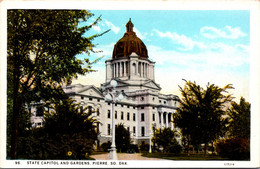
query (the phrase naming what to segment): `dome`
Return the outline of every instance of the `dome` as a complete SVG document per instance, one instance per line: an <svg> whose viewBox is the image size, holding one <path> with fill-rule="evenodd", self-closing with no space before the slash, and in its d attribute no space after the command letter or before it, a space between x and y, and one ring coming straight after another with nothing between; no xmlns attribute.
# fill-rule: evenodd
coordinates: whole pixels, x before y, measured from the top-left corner
<svg viewBox="0 0 260 169"><path fill-rule="evenodd" d="M144 58L148 58L148 54L147 49L145 45L142 41L142 40L138 38L136 34L133 30L134 25L133 24L130 19L126 25L126 32L122 38L115 44L113 52L113 59L125 57L128 57L133 52L134 52L140 57Z"/></svg>

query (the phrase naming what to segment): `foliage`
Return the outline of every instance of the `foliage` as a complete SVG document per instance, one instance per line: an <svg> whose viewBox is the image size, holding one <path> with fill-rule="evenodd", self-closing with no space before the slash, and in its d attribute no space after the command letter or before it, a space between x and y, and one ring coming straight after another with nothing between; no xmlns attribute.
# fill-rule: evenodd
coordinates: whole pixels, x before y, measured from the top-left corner
<svg viewBox="0 0 260 169"><path fill-rule="evenodd" d="M250 160L250 143L249 139L243 138L232 138L230 139L222 140L218 142L216 150L219 155L224 158L227 158L231 160Z"/></svg>
<svg viewBox="0 0 260 169"><path fill-rule="evenodd" d="M128 150L127 149L127 153L138 153L139 152L138 145L136 144L131 144Z"/></svg>
<svg viewBox="0 0 260 169"><path fill-rule="evenodd" d="M246 100L242 97L240 98L240 102L238 105L235 101L231 103L232 107L228 110L228 114L230 118L229 130L230 134L232 137L241 138L250 138L250 103L245 101Z"/></svg>
<svg viewBox="0 0 260 169"><path fill-rule="evenodd" d="M8 115L13 120L8 120L9 131L11 127L11 158L16 159L17 142L19 123L23 120L19 120L24 106L32 101L47 100L55 100L59 98L62 83L70 83L71 79L79 74L84 75L85 73L93 71L89 59L80 60L75 57L78 54L94 52L95 45L92 43L95 38L104 34L102 33L86 37L86 32L90 30L93 26L97 24L101 17L98 17L92 24L80 27L80 23L88 20L94 15L84 10L22 10L8 10L7 15L7 44L8 86Z"/></svg>
<svg viewBox="0 0 260 169"><path fill-rule="evenodd" d="M103 151L108 152L111 147L111 142L109 141L107 142L106 142L102 144L101 145Z"/></svg>
<svg viewBox="0 0 260 169"><path fill-rule="evenodd" d="M148 152L149 151L149 147L150 145L146 143L142 143L139 147L140 151L143 152Z"/></svg>
<svg viewBox="0 0 260 169"><path fill-rule="evenodd" d="M20 141L18 155L19 158L34 159L86 159L92 153L94 144L97 139L98 134L96 128L97 121L91 116L92 112L87 110L87 108L81 109L81 106L78 104L74 104L76 103L65 95L61 102L57 102L53 105L51 113L45 112L44 124L42 128L34 128L29 131L27 137L23 137Z"/></svg>
<svg viewBox="0 0 260 169"><path fill-rule="evenodd" d="M166 152L175 153L176 154L180 154L182 150L182 146L178 143L176 139L173 139L171 143L166 147Z"/></svg>
<svg viewBox="0 0 260 169"><path fill-rule="evenodd" d="M152 139L152 142L156 143L158 147L163 147L163 152L171 152L176 150L176 153L178 153L180 147L181 149L181 147L176 140L175 136L177 135L176 132L177 131L172 130L170 128L166 128L162 129L156 129L154 135Z"/></svg>
<svg viewBox="0 0 260 169"><path fill-rule="evenodd" d="M189 154L191 155L181 153L181 154L169 153L155 152L157 153L143 153L142 156L152 158L164 159L171 160L178 160L176 161L182 160L183 162L187 160L188 161L206 161L210 160L211 161L216 160L220 161L221 160L227 160L227 158L223 158L218 155L212 154L209 155L205 157L203 154Z"/></svg>
<svg viewBox="0 0 260 169"><path fill-rule="evenodd" d="M125 125L121 123L117 125L116 124L115 133L115 139L116 147L118 152L126 152L130 147L131 142L130 133L124 126Z"/></svg>
<svg viewBox="0 0 260 169"><path fill-rule="evenodd" d="M226 129L227 119L223 118L225 111L224 109L227 103L229 103L232 99L231 95L227 94L227 89L231 89L234 88L230 85L226 85L223 89L213 84L208 84L206 90L205 90L199 85L195 83L189 82L185 80L186 84L183 88L179 86L183 98L179 100L180 104L177 110L177 113L174 117L174 122L178 128L180 128L183 136L185 137L189 144L196 146L203 143L206 145L211 142L212 142L220 136L224 135L225 127ZM205 154L206 152L206 146L205 147Z"/></svg>

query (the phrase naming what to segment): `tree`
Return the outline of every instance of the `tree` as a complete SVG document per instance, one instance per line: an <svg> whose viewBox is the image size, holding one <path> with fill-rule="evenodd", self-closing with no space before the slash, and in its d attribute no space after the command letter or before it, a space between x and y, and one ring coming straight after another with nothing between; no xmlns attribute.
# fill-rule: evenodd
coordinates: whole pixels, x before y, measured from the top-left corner
<svg viewBox="0 0 260 169"><path fill-rule="evenodd" d="M121 123L117 125L116 124L115 133L115 139L116 147L119 152L126 152L130 147L131 143L130 132L123 126L125 125Z"/></svg>
<svg viewBox="0 0 260 169"><path fill-rule="evenodd" d="M174 152L179 153L181 151L181 147L178 143L175 137L177 133L169 128L165 128L163 129L156 129L156 130L152 139L152 142L156 143L158 147L163 147L163 152Z"/></svg>
<svg viewBox="0 0 260 169"><path fill-rule="evenodd" d="M230 102L232 98L230 94L224 95L227 93L227 89L232 89L232 85L227 85L223 88L218 87L213 84L208 84L206 90L205 90L200 86L195 83L189 82L185 80L186 84L183 88L179 86L183 99L179 100L180 104L179 108L177 109L177 113L174 118L174 123L182 130L182 135L186 138L188 142L187 146L191 145L197 146L201 144L205 144L204 149L204 155L206 155L206 148L208 143L212 143L216 139L223 134L224 129L227 123L227 119L223 118L223 116L225 113L225 108L226 104Z"/></svg>
<svg viewBox="0 0 260 169"><path fill-rule="evenodd" d="M7 32L8 71L8 75L12 77L8 79L8 86L13 86L9 89L12 89L11 95L8 96L12 105L11 113L10 117L12 117L11 146L11 158L15 160L17 151L17 142L19 117L26 103L30 103L31 101L48 100L56 100L55 96L59 97L60 87L62 83L69 83L73 77L77 77L77 74L84 74L93 71L89 59L80 60L76 58L76 54L96 52L92 49L96 46L91 42L97 37L102 36L105 32L100 34L96 34L89 37L84 37L85 33L98 23L100 16L90 25L80 27L79 23L86 21L94 15L84 10L8 10L7 17Z"/></svg>
<svg viewBox="0 0 260 169"><path fill-rule="evenodd" d="M232 160L249 160L250 158L250 103L245 101L246 100L242 97L241 96L239 104L235 102L231 102L231 108L228 109L229 120L228 129L228 138L225 138L219 141L217 145L217 151L220 156L231 159Z"/></svg>
<svg viewBox="0 0 260 169"><path fill-rule="evenodd" d="M23 148L19 148L18 155L20 158L33 159L86 159L92 153L97 136L98 135L97 126L98 121L92 116L92 111L87 108L82 109L80 104L76 104L74 100L70 99L69 97L64 94L62 99L56 102L52 105L50 105L50 112L45 112L44 117L44 123L42 128L33 128L29 131L28 136L23 138L21 143Z"/></svg>
<svg viewBox="0 0 260 169"><path fill-rule="evenodd" d="M232 137L239 138L245 138L249 139L250 137L250 103L245 101L246 100L242 97L240 98L240 102L238 105L236 102L232 102L231 105L233 106L229 109L228 110L228 114L230 118L229 129L230 134Z"/></svg>

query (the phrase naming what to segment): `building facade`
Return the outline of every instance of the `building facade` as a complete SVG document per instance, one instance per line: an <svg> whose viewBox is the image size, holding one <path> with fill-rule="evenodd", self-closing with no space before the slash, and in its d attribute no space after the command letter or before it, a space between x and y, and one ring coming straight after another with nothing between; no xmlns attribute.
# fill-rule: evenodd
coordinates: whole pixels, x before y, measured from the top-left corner
<svg viewBox="0 0 260 169"><path fill-rule="evenodd" d="M154 128L160 128L169 127L173 129L172 116L176 111L178 104L178 96L171 94L160 94L161 86L155 82L154 71L155 62L151 61L149 58L147 49L144 43L137 36L133 29L133 24L130 19L126 26L126 31L123 37L115 44L112 57L105 61L106 65L106 80L99 88L93 85L74 84L63 87L65 93L82 105L84 107L92 108L95 112L93 115L100 121L99 130L99 144L112 140L112 108L111 103L105 101L104 94L101 89L109 87L111 79L117 81L117 85L116 90L124 93L126 97L119 102L116 102L114 109L115 124L122 123L130 133L132 141L136 144L149 143L153 133ZM41 124L42 117L36 116L36 109L33 117L32 115L32 121L34 121L36 126Z"/></svg>

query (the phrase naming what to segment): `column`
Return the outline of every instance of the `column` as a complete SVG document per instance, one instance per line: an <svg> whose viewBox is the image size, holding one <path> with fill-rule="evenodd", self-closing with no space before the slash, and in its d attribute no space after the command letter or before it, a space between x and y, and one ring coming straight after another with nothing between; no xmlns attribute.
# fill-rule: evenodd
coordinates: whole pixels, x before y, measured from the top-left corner
<svg viewBox="0 0 260 169"><path fill-rule="evenodd" d="M169 120L168 117L169 119L169 114L166 112L165 111L166 117L166 128L169 127Z"/></svg>
<svg viewBox="0 0 260 169"><path fill-rule="evenodd" d="M114 70L115 76L113 77L117 77L117 66L115 62L114 65Z"/></svg>
<svg viewBox="0 0 260 169"><path fill-rule="evenodd" d="M147 64L147 78L151 79L150 78L150 66L151 65Z"/></svg>
<svg viewBox="0 0 260 169"><path fill-rule="evenodd" d="M162 113L161 112L157 112L159 113L159 118L160 128L162 128Z"/></svg>
<svg viewBox="0 0 260 169"><path fill-rule="evenodd" d="M114 62L114 77L118 76L116 74L116 64Z"/></svg>
<svg viewBox="0 0 260 169"><path fill-rule="evenodd" d="M123 76L126 76L126 67L125 62L121 62L123 63L123 72L124 72Z"/></svg>
<svg viewBox="0 0 260 169"><path fill-rule="evenodd" d="M126 76L129 76L129 62L127 61L125 62L126 66Z"/></svg>
<svg viewBox="0 0 260 169"><path fill-rule="evenodd" d="M140 70L141 68L140 75L142 78L143 74L143 63L141 61L140 66Z"/></svg>
<svg viewBox="0 0 260 169"><path fill-rule="evenodd" d="M147 63L145 63L145 77L147 77Z"/></svg>
<svg viewBox="0 0 260 169"><path fill-rule="evenodd" d="M118 67L118 71L117 74L119 78L120 76L120 62L117 63Z"/></svg>

